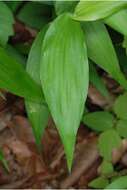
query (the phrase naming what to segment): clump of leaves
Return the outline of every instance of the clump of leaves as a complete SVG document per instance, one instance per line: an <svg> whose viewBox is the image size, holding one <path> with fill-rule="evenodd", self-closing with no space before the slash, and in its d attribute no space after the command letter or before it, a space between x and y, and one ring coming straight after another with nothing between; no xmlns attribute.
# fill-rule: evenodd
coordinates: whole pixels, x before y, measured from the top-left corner
<svg viewBox="0 0 127 190"><path fill-rule="evenodd" d="M95 179L91 182L89 184L90 187L99 188L104 188L109 184L110 174L114 174L114 169L112 163L112 152L114 148L119 148L122 144L122 140L123 138L127 138L127 122L126 118L127 108L126 103L127 97L127 93L125 92L124 94L119 96L116 100L113 106L112 112L102 111L90 113L86 113L83 117L82 121L90 128L98 133L103 132L99 135L98 146L99 152L103 160L102 165L101 163L100 170L101 176ZM118 183L118 184L122 184L121 180L119 181L118 179ZM116 184L117 182L115 183L112 184Z"/></svg>
<svg viewBox="0 0 127 190"><path fill-rule="evenodd" d="M96 64L107 72L126 90L127 88L127 81L119 65L119 60L110 35L106 26L107 25L123 35L125 39L127 35L126 25L127 15L126 9L127 5L126 1L94 1L81 1L77 2L71 1L51 2L47 1L37 2L10 2L0 2L0 19L1 17L0 27L0 87L9 91L17 95L25 98L27 112L33 128L37 144L40 148L41 143L41 139L50 114L53 118L64 146L68 167L71 170L77 131L81 121L87 96L89 80L104 96L108 97L108 93L106 87L99 77L94 64ZM111 172L112 168L110 161L112 149L121 145L121 136L124 137L120 127L125 128L126 119L125 106L122 113L119 109L119 99L115 106L114 111L120 119L116 128L114 128L114 116L110 113L106 112L100 113L92 113L85 116L83 120L89 127L100 132L104 132L100 135L99 142L99 147L101 155L104 159L103 169L107 165ZM32 45L25 68L20 62L14 54L8 53L7 45L11 42L7 39L14 34L13 25L15 21L14 16L29 26L40 31ZM20 54L26 55L28 51L24 51L24 44L19 44L21 48L17 48ZM100 184L107 184L107 180L103 179ZM95 119L101 116L101 119ZM126 42L124 46L126 49Z"/></svg>

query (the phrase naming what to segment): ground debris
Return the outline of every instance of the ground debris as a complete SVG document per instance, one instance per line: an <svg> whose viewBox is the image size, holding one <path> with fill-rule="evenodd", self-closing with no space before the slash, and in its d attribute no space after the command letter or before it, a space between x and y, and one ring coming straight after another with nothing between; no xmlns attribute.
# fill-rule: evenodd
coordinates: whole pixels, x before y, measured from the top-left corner
<svg viewBox="0 0 127 190"><path fill-rule="evenodd" d="M41 189L46 188L50 189L69 188L77 189L84 188L88 188L88 183L92 180L96 178L98 174L98 170L101 162L97 148L97 144L98 136L93 132L81 123L78 132L73 166L71 175L68 173L64 151L63 146L60 140L59 135L51 118L49 120L48 126L45 131L42 141L42 152L38 152L33 135L32 129L25 112L24 103L23 98L18 98L12 95L9 95L13 101L6 100L7 102L3 104L2 110L0 112L0 148L2 149L9 166L10 171L8 174L0 163L0 188L5 189L15 189L20 188ZM119 163L126 166L126 160L127 144L125 140L123 140L123 146L119 149L113 151L113 164Z"/></svg>

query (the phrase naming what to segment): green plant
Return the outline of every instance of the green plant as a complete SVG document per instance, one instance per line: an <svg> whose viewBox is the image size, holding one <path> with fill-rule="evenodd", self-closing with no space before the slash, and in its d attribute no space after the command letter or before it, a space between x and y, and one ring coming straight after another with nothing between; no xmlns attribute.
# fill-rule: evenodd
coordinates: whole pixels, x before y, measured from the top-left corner
<svg viewBox="0 0 127 190"><path fill-rule="evenodd" d="M112 152L114 148L120 148L122 144L122 140L123 138L127 138L127 123L126 116L127 110L126 101L127 97L127 93L125 91L125 93L119 96L116 100L113 106L112 111L113 112L102 111L84 114L82 121L90 128L98 133L100 133L98 141L98 149L101 156L103 158L103 162L101 163L100 170L100 177L99 177L95 179L91 182L89 184L90 187L99 188L105 188L109 182L112 178L112 174L114 173L114 169L112 163ZM120 183L121 189L122 187L122 182L118 180L118 184ZM118 177L120 173L116 173L116 177ZM117 184L117 180L116 183L112 182L114 183L112 184ZM123 180L125 178L121 178L123 182ZM107 186L110 187L110 186L111 185Z"/></svg>
<svg viewBox="0 0 127 190"><path fill-rule="evenodd" d="M9 172L9 169L7 161L4 156L3 152L0 148L0 161L3 165L7 172Z"/></svg>
<svg viewBox="0 0 127 190"><path fill-rule="evenodd" d="M90 80L100 91L104 96L108 97L108 93L106 88L97 73L93 62L110 74L126 91L127 87L127 81L125 75L123 74L119 65L119 60L112 41L105 24L109 25L112 28L123 35L126 39L127 34L126 25L127 14L126 9L127 5L127 1L83 1L77 2L73 1L47 2L27 2L17 15L17 10L20 8L21 2L11 2L0 2L0 32L0 87L25 98L27 112L33 128L37 144L40 148L40 140L48 120L49 114L51 114L54 120L64 146L66 156L69 170L71 170L75 142L77 132L83 113L88 90L89 78L89 64L90 66ZM41 29L31 48L25 69L20 63L19 58L14 51L10 53L7 42L9 37L14 34L13 30L14 14L22 21L33 28ZM112 148L120 146L121 140L116 130L112 129L114 117L109 113L103 112L103 117L105 117L109 120L103 128L100 126L97 127L97 131L104 131L100 136L99 146L101 154L106 161L110 161ZM114 140L111 147L106 147L106 153L104 152L105 142L106 139L113 136L115 140ZM84 118L84 122L93 129L96 127L96 124L86 116L88 121ZM14 47L25 55L24 47L21 43L19 47ZM40 15L40 7L47 12L43 15ZM127 47L125 39L124 43L124 47ZM52 22L48 24L46 23L52 20ZM127 118L120 118L126 120Z"/></svg>

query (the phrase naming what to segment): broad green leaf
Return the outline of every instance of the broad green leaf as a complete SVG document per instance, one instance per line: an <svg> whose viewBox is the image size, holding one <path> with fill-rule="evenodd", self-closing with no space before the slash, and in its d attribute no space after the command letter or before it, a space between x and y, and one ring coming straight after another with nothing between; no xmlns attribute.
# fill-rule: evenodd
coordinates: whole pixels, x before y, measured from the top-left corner
<svg viewBox="0 0 127 190"><path fill-rule="evenodd" d="M73 18L74 16L74 19L81 21L94 21L100 19L102 19L113 14L114 13L125 7L127 7L127 2L125 1L121 1L115 0L115 2L113 1L83 1L81 0L76 7L75 12Z"/></svg>
<svg viewBox="0 0 127 190"><path fill-rule="evenodd" d="M127 187L127 176L123 176L121 177L120 177L112 182L112 183L107 186L106 189L126 189Z"/></svg>
<svg viewBox="0 0 127 190"><path fill-rule="evenodd" d="M97 112L89 113L85 115L84 114L83 120L82 120L84 124L85 124L92 129L99 132L107 130L107 129L111 129L113 126L114 122L114 118L112 114L108 112L104 111L99 111Z"/></svg>
<svg viewBox="0 0 127 190"><path fill-rule="evenodd" d="M84 36L79 23L71 19L70 14L66 13L59 16L54 21L50 26L45 36L43 43L43 54L41 62L41 73L40 71L41 76L42 86L47 104L55 122L61 137L64 147L67 159L68 167L70 170L72 164L73 154L75 142L77 132L83 112L85 100L87 95L88 87L88 63L85 43L84 40Z"/></svg>
<svg viewBox="0 0 127 190"><path fill-rule="evenodd" d="M9 172L9 169L7 161L4 156L3 152L0 148L0 161L3 165L5 169Z"/></svg>
<svg viewBox="0 0 127 190"><path fill-rule="evenodd" d="M89 75L90 80L89 78L90 81L97 89L104 97L109 97L109 94L107 89L104 83L98 74L93 64L90 62L89 66L90 68L89 69L89 73L90 77Z"/></svg>
<svg viewBox="0 0 127 190"><path fill-rule="evenodd" d="M0 46L0 88L2 88L15 94L19 96L21 96L33 101L39 102L43 102L43 94L40 86L34 82L30 76L27 73L21 64L20 64L14 59L8 55L6 51L2 48Z"/></svg>
<svg viewBox="0 0 127 190"><path fill-rule="evenodd" d="M86 40L87 45L88 55L91 60L97 64L106 71L115 79L126 89L127 89L127 81L124 76L120 69L118 60L111 40L106 28L102 22L97 21L95 22L89 22L83 23L83 28L85 32Z"/></svg>
<svg viewBox="0 0 127 190"><path fill-rule="evenodd" d="M118 133L121 137L127 138L127 120L119 120L116 126L116 129Z"/></svg>
<svg viewBox="0 0 127 190"><path fill-rule="evenodd" d="M15 46L12 46L8 44L7 44L6 48L8 55L12 57L19 63L21 63L25 68L26 64L26 59L24 55L23 57L23 53L22 55L16 48L13 47Z"/></svg>
<svg viewBox="0 0 127 190"><path fill-rule="evenodd" d="M126 36L127 36L127 12L126 10L122 10L104 19L104 23L105 23L111 27L115 30Z"/></svg>
<svg viewBox="0 0 127 190"><path fill-rule="evenodd" d="M19 5L20 7L23 2L21 1L6 1L6 5L7 3L8 7L10 7L10 9L14 12L16 12L19 7Z"/></svg>
<svg viewBox="0 0 127 190"><path fill-rule="evenodd" d="M98 189L102 189L106 187L109 183L108 179L107 179L103 177L97 177L97 178L91 181L88 185L90 187Z"/></svg>
<svg viewBox="0 0 127 190"><path fill-rule="evenodd" d="M0 5L0 45L5 46L8 40L9 36L12 36L14 34L13 29L14 20L13 15L11 11L7 5L3 2L1 0Z"/></svg>
<svg viewBox="0 0 127 190"><path fill-rule="evenodd" d="M119 96L116 100L114 104L114 111L118 118L123 119L125 119L126 121L127 117L127 92L125 93L124 94Z"/></svg>
<svg viewBox="0 0 127 190"><path fill-rule="evenodd" d="M40 29L46 24L50 21L51 13L50 14L51 8L51 7L46 5L35 2L28 2L24 4L24 5L18 14L18 19L20 20L29 26L37 29Z"/></svg>
<svg viewBox="0 0 127 190"><path fill-rule="evenodd" d="M28 115L31 122L34 134L36 141L37 144L40 149L41 147L41 138L43 134L43 133L48 121L49 113L47 106L42 104L37 103L29 101L26 101L26 106ZM42 47L43 39L46 31L45 27L38 35L35 40L30 51L27 63L27 71L30 75L39 85L41 84L40 79L40 74L39 76L40 70L40 60L42 51Z"/></svg>
<svg viewBox="0 0 127 190"><path fill-rule="evenodd" d="M65 12L73 12L76 4L77 4L77 1L56 1L55 4L55 10L57 15L59 15Z"/></svg>
<svg viewBox="0 0 127 190"><path fill-rule="evenodd" d="M119 148L121 146L121 142L122 142L120 137L117 132L113 129L110 129L102 133L99 137L98 147L99 149L100 154L105 160L110 161L112 160L112 152L114 148Z"/></svg>
<svg viewBox="0 0 127 190"><path fill-rule="evenodd" d="M106 175L110 174L114 172L114 169L112 163L105 160L101 163L100 168L101 175Z"/></svg>

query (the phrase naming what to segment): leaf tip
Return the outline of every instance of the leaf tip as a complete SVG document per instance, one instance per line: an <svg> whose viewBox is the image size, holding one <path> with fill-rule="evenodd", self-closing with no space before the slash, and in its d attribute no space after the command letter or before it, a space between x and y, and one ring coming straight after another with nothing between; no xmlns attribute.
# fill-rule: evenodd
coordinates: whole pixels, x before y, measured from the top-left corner
<svg viewBox="0 0 127 190"><path fill-rule="evenodd" d="M70 174L72 170L73 158L74 153L75 145L76 136L74 135L70 137L70 134L69 137L67 135L65 140L65 137L63 141L63 137L62 139L64 146L65 153L67 162L67 167ZM70 140L69 141L68 143L66 139Z"/></svg>

